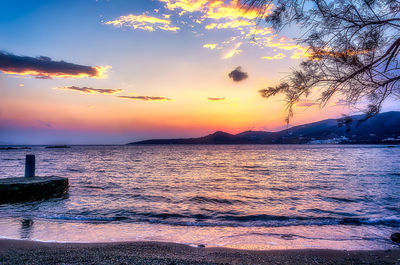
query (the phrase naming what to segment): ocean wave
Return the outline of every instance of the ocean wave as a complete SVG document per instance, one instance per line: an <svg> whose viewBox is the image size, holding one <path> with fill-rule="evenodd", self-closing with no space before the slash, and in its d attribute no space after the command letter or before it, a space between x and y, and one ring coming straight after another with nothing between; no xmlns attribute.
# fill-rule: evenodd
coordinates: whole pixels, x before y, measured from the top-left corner
<svg viewBox="0 0 400 265"><path fill-rule="evenodd" d="M163 196L151 195L134 194L132 195L125 195L128 197L134 198L138 200L149 202L170 202L171 200L172 199Z"/></svg>
<svg viewBox="0 0 400 265"><path fill-rule="evenodd" d="M83 188L93 189L97 189L104 190L104 188L99 186L89 185L80 186Z"/></svg>
<svg viewBox="0 0 400 265"><path fill-rule="evenodd" d="M69 214L55 215L37 216L44 219L71 221L94 222L125 222L161 224L179 226L199 226L218 227L222 226L231 227L276 227L299 226L332 226L336 225L369 226L375 226L400 227L400 218L395 216L384 218L369 218L347 217L342 218L330 217L287 216L261 214L257 215L220 215L192 214L164 213L155 213L151 212L145 213L137 213L129 211L121 211L113 215L105 215L100 213L86 212L79 214Z"/></svg>
<svg viewBox="0 0 400 265"><path fill-rule="evenodd" d="M334 211L332 210L326 210L315 208L313 209L308 209L303 211L306 212L321 214L326 214L333 215L338 216L336 215L343 216L347 216L347 217L351 216L355 216L357 214L345 212Z"/></svg>
<svg viewBox="0 0 400 265"><path fill-rule="evenodd" d="M268 220L263 220L239 222L226 221L222 220L187 220L179 219L181 220L163 219L164 220L157 219L141 219L136 221L147 222L154 224L163 224L177 226L222 227L286 227L293 226L291 227L302 226L325 226L348 225L359 226L363 225L370 226L377 226L400 227L400 220L392 219L385 219L379 220L351 218L342 219L332 218L289 218L275 217Z"/></svg>
<svg viewBox="0 0 400 265"><path fill-rule="evenodd" d="M323 237L307 236L298 234L286 233L275 233L249 232L251 233L236 234L223 237L225 238L229 238L245 236L251 235L262 236L274 237L279 238L290 241L290 240L301 239L313 240L330 241L350 241L348 240L355 241L383 241L387 243L388 239L380 237L355 236L347 237L332 237L328 234L327 237Z"/></svg>
<svg viewBox="0 0 400 265"><path fill-rule="evenodd" d="M85 171L85 169L81 169L71 168L67 168L66 171L69 172L80 173L84 173Z"/></svg>
<svg viewBox="0 0 400 265"><path fill-rule="evenodd" d="M211 198L200 196L196 196L189 199L188 200L188 201L200 203L204 203L219 204L227 204L231 205L237 203L244 203L244 202L240 200L224 199L215 198Z"/></svg>
<svg viewBox="0 0 400 265"><path fill-rule="evenodd" d="M92 222L106 222L121 221L127 219L124 217L120 217L116 216L112 217L90 216L72 215L44 215L42 216L38 216L39 218L44 219L52 220L67 221L73 221Z"/></svg>
<svg viewBox="0 0 400 265"><path fill-rule="evenodd" d="M322 200L330 202L334 202L343 203L341 202L348 203L355 203L369 201L371 200L367 198L348 198L340 197L328 196L324 196L326 197L321 197L321 201Z"/></svg>

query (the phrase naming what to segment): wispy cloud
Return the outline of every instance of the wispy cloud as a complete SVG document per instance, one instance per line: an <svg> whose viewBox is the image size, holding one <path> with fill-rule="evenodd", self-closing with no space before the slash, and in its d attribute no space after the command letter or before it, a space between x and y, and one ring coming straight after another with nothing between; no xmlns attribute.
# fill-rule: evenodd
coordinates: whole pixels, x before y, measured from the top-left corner
<svg viewBox="0 0 400 265"><path fill-rule="evenodd" d="M125 99L137 100L148 101L167 101L171 100L170 98L155 96L117 96L117 97Z"/></svg>
<svg viewBox="0 0 400 265"><path fill-rule="evenodd" d="M262 59L269 60L278 60L282 59L286 57L286 55L282 53L279 53L273 56L266 56L262 57Z"/></svg>
<svg viewBox="0 0 400 265"><path fill-rule="evenodd" d="M124 90L118 89L101 89L86 87L68 86L64 87L59 87L56 89L69 90L77 91L88 94L93 94L95 93L112 95L115 94L122 92Z"/></svg>
<svg viewBox="0 0 400 265"><path fill-rule="evenodd" d="M254 19L258 17L258 13L257 10L247 10L247 8L242 8L241 1L239 0L223 1L225 0L159 0L160 2L164 2L166 8L173 11L177 9L182 11L184 13L188 12L190 13L197 12L201 12L205 18L218 19L229 19L233 20L239 18Z"/></svg>
<svg viewBox="0 0 400 265"><path fill-rule="evenodd" d="M151 31L159 30L176 31L181 29L172 23L171 18L176 19L175 24L184 25L197 34L200 29L192 30L200 25L203 29L212 30L223 30L227 33L228 29L234 37L235 41L220 41L214 46L202 46L205 48L213 49L217 48L223 50L223 59L230 58L242 52L239 48L242 43L252 40L250 44L261 49L278 49L292 52L291 59L300 59L308 56L306 48L296 44L292 39L284 37L280 37L274 33L273 29L269 27L263 27L261 23L257 23L261 8L267 15L273 10L273 5L266 5L257 10L244 5L242 0L157 0L164 4L164 8L154 10L154 16L147 13L139 15L129 14L131 15L121 16L114 20L109 21L104 23L120 27L131 27L129 28ZM262 59L270 59L269 55ZM282 55L280 57L271 59L281 59ZM169 14L173 11L173 15Z"/></svg>
<svg viewBox="0 0 400 265"><path fill-rule="evenodd" d="M212 49L210 50L216 49L218 45L216 44L204 44L203 47L205 48Z"/></svg>
<svg viewBox="0 0 400 265"><path fill-rule="evenodd" d="M249 8L240 0L158 0L164 4L166 10L179 12L180 17L184 14L189 13L197 18L193 19L196 23L205 24L205 29L210 30L222 30L231 29L236 36L236 41L241 42L252 40L252 44L262 49L269 48L282 49L280 50L292 51L291 59L298 59L307 57L307 48L297 45L292 39L284 37L280 37L275 34L272 28L268 27L264 27L260 24L257 24L257 19L259 19L259 12L260 10ZM274 7L273 5L266 6L260 8L267 14L271 12ZM234 50L229 50L224 57L229 58L239 53L239 49L235 54ZM230 43L221 42L219 45L221 49L228 48Z"/></svg>
<svg viewBox="0 0 400 265"><path fill-rule="evenodd" d="M226 59L230 58L236 55L241 53L243 51L239 49L242 43L240 42L238 43L229 51L225 54L223 58Z"/></svg>
<svg viewBox="0 0 400 265"><path fill-rule="evenodd" d="M179 9L183 11L182 15L186 12L197 12L203 10L208 3L213 1L205 0L160 0L158 1L166 3L165 7L170 10L174 10Z"/></svg>
<svg viewBox="0 0 400 265"><path fill-rule="evenodd" d="M210 101L214 102L215 101L223 101L227 98L224 97L223 98L221 97L208 97L207 100Z"/></svg>
<svg viewBox="0 0 400 265"><path fill-rule="evenodd" d="M248 78L248 74L242 70L243 69L239 66L236 68L228 74L229 78L230 78L235 82L239 82L244 80Z"/></svg>
<svg viewBox="0 0 400 265"><path fill-rule="evenodd" d="M205 26L205 28L209 30L214 29L219 29L236 28L240 28L246 26L254 26L256 25L255 21L239 20L235 20L226 22L218 23L212 23Z"/></svg>
<svg viewBox="0 0 400 265"><path fill-rule="evenodd" d="M151 32L156 30L156 29L168 31L176 31L180 29L179 27L175 26L171 26L170 15L163 15L163 18L159 18L151 16L145 14L137 15L130 14L126 16L121 16L116 19L111 21L105 22L105 24L112 25L116 27L130 27L134 29L139 29L149 31Z"/></svg>
<svg viewBox="0 0 400 265"><path fill-rule="evenodd" d="M63 61L53 61L51 58L43 56L38 57L20 56L0 51L0 71L9 74L24 76L33 76L39 79L64 78L82 78L86 77L97 78L105 78L107 69L111 66L88 66L70 63Z"/></svg>

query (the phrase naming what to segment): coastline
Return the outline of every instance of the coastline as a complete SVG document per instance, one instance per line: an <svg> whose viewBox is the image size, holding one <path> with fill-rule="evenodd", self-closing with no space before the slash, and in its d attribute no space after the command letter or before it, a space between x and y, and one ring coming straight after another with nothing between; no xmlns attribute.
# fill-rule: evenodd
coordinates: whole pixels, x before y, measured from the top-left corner
<svg viewBox="0 0 400 265"><path fill-rule="evenodd" d="M126 242L104 243L54 243L20 240L0 239L0 264L7 264L107 264L400 264L400 248L387 250L369 250L353 251L321 249L273 250L260 251L254 250L243 250L224 248L215 248L193 247L175 243L153 242Z"/></svg>

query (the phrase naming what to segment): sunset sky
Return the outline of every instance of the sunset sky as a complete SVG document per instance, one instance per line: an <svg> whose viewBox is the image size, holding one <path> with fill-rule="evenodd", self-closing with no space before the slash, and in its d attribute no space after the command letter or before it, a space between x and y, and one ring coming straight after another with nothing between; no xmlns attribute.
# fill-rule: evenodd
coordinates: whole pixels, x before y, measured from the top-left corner
<svg viewBox="0 0 400 265"><path fill-rule="evenodd" d="M274 131L285 128L285 106L282 95L266 100L261 97L257 90L275 85L295 67L305 55L306 48L298 45L292 40L298 30L294 28L276 34L261 21L257 27L256 12L245 13L234 1L212 0L145 0L141 1L123 0L53 0L29 1L13 0L0 3L0 144L118 144L150 138L195 137L221 130L232 133L248 130L261 130ZM322 109L314 103L317 94L297 104L291 125L295 125L330 118L354 112L346 107L338 96ZM384 110L396 109L394 104L387 104Z"/></svg>

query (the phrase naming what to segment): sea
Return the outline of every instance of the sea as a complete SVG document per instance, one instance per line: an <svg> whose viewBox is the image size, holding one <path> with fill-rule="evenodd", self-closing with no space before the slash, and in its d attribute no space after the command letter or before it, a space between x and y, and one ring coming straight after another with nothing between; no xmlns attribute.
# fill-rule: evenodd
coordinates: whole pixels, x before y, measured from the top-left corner
<svg viewBox="0 0 400 265"><path fill-rule="evenodd" d="M263 250L274 249L297 249L312 248L358 250L387 249L398 247L391 242L390 235L395 232L400 232L400 146L374 145L122 145L118 146L72 146L60 149L49 149L44 146L33 146L28 150L0 150L0 178L22 177L24 173L25 154L36 154L36 175L41 176L55 175L69 178L69 190L65 196L46 200L0 205L0 238L55 242L104 242L155 241L180 243L200 247L222 247Z"/></svg>

